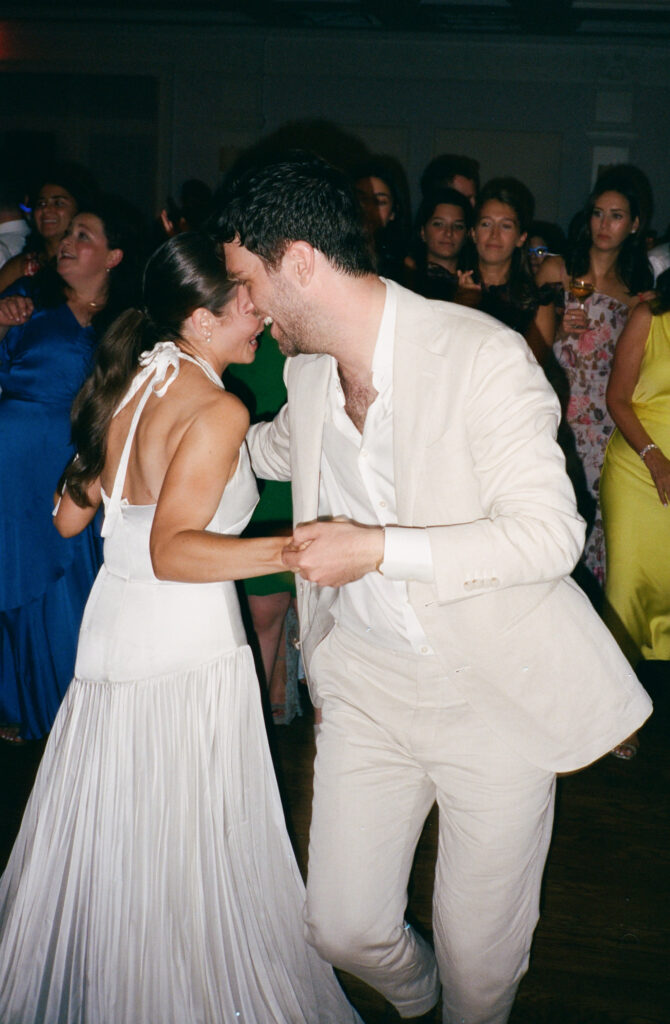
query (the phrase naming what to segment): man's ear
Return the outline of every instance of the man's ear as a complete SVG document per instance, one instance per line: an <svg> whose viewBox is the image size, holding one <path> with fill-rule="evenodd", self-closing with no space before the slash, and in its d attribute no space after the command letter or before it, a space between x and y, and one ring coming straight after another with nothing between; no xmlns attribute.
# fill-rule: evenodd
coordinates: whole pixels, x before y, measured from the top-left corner
<svg viewBox="0 0 670 1024"><path fill-rule="evenodd" d="M298 284L303 287L308 286L314 275L316 263L316 256L314 248L306 241L295 241L290 243L283 257L283 264L294 276Z"/></svg>

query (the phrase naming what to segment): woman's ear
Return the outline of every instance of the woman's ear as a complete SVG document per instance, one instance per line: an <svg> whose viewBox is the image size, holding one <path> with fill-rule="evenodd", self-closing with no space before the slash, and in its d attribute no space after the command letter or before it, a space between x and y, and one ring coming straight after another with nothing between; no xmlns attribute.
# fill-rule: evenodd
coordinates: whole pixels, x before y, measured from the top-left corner
<svg viewBox="0 0 670 1024"><path fill-rule="evenodd" d="M122 262L124 254L122 249L116 248L109 251L106 262L106 269L109 270L117 266Z"/></svg>

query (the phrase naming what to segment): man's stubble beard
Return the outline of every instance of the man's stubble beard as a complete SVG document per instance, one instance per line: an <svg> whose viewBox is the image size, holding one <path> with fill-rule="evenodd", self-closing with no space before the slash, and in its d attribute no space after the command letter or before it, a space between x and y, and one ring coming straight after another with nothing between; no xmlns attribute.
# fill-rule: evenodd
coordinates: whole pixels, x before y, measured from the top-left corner
<svg viewBox="0 0 670 1024"><path fill-rule="evenodd" d="M309 306L300 302L295 293L284 285L279 285L274 296L273 307L273 319L281 336L274 338L281 353L288 358L298 355L319 353L323 351L319 340L320 334L317 316Z"/></svg>

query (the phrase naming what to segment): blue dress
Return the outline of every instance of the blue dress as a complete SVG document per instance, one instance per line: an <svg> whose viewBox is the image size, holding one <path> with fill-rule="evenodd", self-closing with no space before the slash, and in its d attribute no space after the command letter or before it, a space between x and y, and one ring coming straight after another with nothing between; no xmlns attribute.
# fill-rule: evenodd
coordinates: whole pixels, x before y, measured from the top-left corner
<svg viewBox="0 0 670 1024"><path fill-rule="evenodd" d="M96 338L92 327L82 327L66 304L35 312L26 324L9 329L0 345L0 721L20 724L22 737L33 739L48 733L73 672L78 633L85 603L102 560L98 530L92 526L73 539L61 539L52 522L53 495L60 475L72 454L69 414L73 399L91 368ZM26 280L10 291L27 293Z"/></svg>

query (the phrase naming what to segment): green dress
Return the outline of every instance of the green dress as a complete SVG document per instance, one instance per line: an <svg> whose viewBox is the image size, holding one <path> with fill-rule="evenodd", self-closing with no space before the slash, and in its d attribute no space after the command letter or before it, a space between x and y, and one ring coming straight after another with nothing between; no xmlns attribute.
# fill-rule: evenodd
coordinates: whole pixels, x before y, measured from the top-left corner
<svg viewBox="0 0 670 1024"><path fill-rule="evenodd" d="M605 456L600 488L607 556L605 618L627 657L634 665L639 659L670 660L670 508L662 505L648 469L617 429L611 437ZM666 456L670 458L670 312L653 317L632 401L634 411L652 439Z"/></svg>
<svg viewBox="0 0 670 1024"><path fill-rule="evenodd" d="M236 365L226 376L226 388L240 397L251 411L252 423L273 418L285 402L287 397L283 379L284 356L280 352L267 327L262 335L260 345L254 362L247 365ZM291 482L259 481L260 499L244 536L262 536L274 533L283 528L290 529L292 524ZM245 580L243 585L247 595L263 595L286 591L295 595L295 579L293 573L287 571Z"/></svg>

